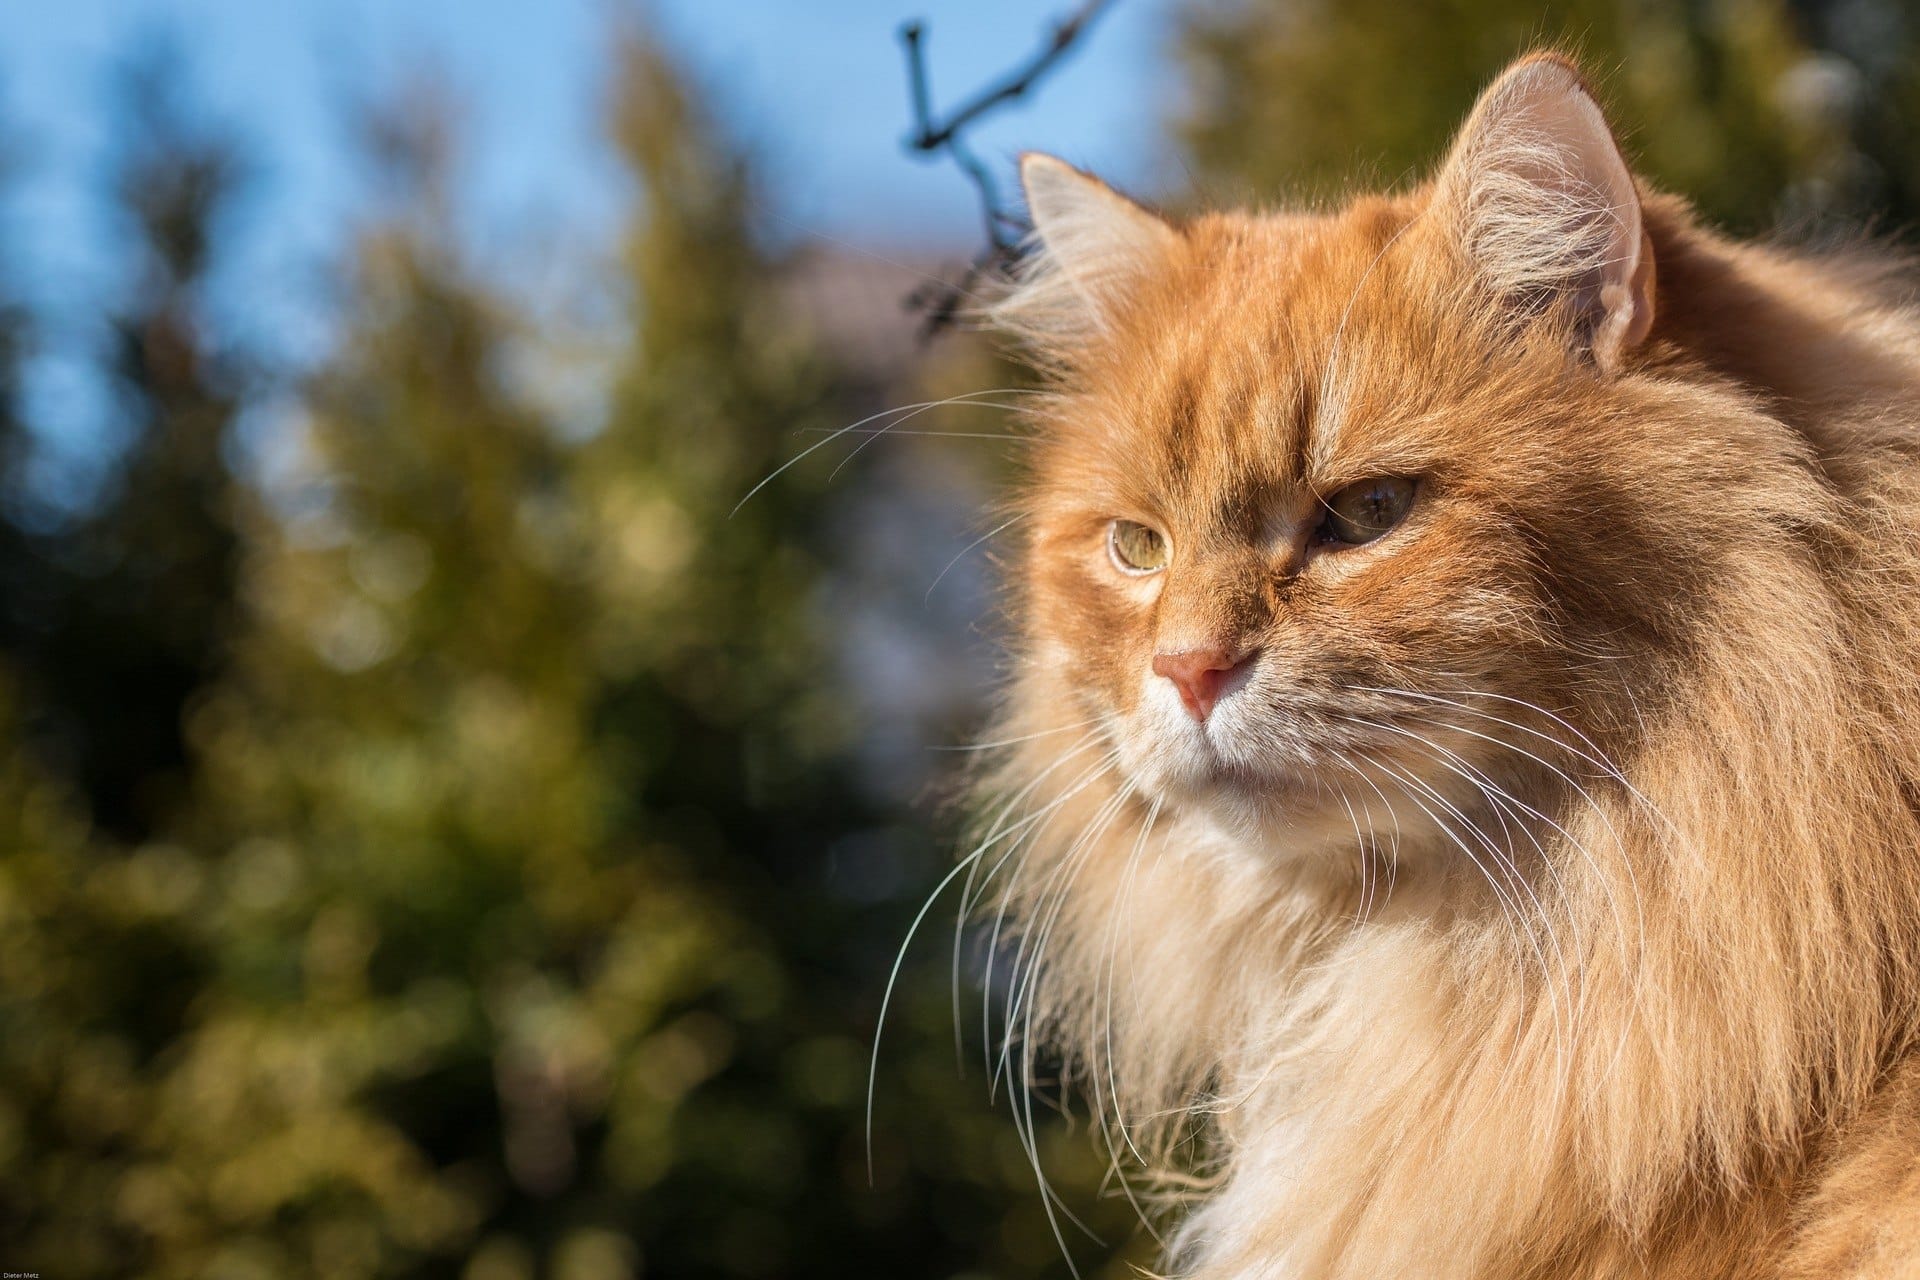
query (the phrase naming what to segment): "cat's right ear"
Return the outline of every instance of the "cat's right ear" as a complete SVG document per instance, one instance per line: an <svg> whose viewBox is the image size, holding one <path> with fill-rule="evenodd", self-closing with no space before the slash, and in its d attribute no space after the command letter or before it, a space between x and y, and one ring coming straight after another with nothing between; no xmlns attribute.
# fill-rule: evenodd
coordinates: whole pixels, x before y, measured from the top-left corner
<svg viewBox="0 0 1920 1280"><path fill-rule="evenodd" d="M1649 334L1654 314L1654 254L1644 223L1638 187L1595 98L1574 64L1556 54L1535 54L1513 65L1481 96L1440 174L1436 199L1446 208L1477 274L1509 304L1531 313L1544 305L1561 305L1575 322L1575 339L1603 369L1613 369Z"/></svg>
<svg viewBox="0 0 1920 1280"><path fill-rule="evenodd" d="M1016 269L1011 289L990 309L993 322L1043 347L1067 347L1105 332L1140 280L1165 261L1179 235L1165 220L1091 176L1050 155L1029 152L1020 157L1020 175L1034 230L1029 252Z"/></svg>

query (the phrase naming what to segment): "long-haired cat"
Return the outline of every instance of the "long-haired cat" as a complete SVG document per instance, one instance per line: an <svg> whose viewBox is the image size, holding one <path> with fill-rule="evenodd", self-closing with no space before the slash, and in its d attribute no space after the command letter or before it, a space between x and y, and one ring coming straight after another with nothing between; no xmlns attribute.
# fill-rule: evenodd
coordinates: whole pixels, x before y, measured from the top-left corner
<svg viewBox="0 0 1920 1280"><path fill-rule="evenodd" d="M1018 950L1015 1040L1054 1044L1098 1112L1130 1186L1180 1189L1167 1268L1207 1280L1435 1277L1792 1277L1920 1275L1920 322L1906 265L1877 250L1815 255L1729 241L1635 178L1575 66L1540 54L1511 67L1482 98L1430 184L1328 213L1222 213L1168 221L1051 157L1022 163L1037 245L993 314L1047 373L1011 569L1018 642L972 872Z"/></svg>

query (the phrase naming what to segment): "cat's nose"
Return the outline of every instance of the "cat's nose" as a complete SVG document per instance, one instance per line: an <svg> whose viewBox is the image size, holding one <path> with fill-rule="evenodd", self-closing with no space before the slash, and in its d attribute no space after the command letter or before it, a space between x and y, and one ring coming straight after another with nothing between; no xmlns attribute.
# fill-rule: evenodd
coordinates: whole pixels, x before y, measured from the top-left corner
<svg viewBox="0 0 1920 1280"><path fill-rule="evenodd" d="M1186 708L1197 722L1204 723L1218 698L1225 679L1246 658L1219 648L1196 648L1173 653L1156 653L1151 666L1155 673L1170 680L1177 689Z"/></svg>

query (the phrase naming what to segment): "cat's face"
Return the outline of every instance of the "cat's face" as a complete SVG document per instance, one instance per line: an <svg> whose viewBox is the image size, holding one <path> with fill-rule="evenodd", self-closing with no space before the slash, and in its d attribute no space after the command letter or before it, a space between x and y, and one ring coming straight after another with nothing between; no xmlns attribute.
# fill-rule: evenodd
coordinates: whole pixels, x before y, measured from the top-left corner
<svg viewBox="0 0 1920 1280"><path fill-rule="evenodd" d="M1590 668L1642 658L1662 643L1649 598L1684 599L1689 568L1669 527L1691 481L1684 408L1609 371L1621 352L1602 343L1645 336L1647 315L1617 323L1608 309L1650 305L1628 261L1624 285L1581 267L1568 306L1541 308L1537 293L1490 302L1485 267L1470 251L1467 204L1447 186L1322 217L1207 216L1175 231L1056 162L1037 160L1027 170L1037 215L1062 227L1057 278L1031 285L1018 321L1064 348L1059 394L1048 409L1030 491L1022 590L1032 686L1102 721L1126 777L1147 797L1265 828L1372 819L1384 786L1405 796L1395 817L1442 821L1462 788L1519 778L1530 759L1487 732L1496 716L1591 714ZM1118 220L1097 243L1087 228L1101 217Z"/></svg>
<svg viewBox="0 0 1920 1280"><path fill-rule="evenodd" d="M1535 568L1538 543L1529 521L1544 518L1538 452L1503 445L1501 424L1538 429L1537 382L1488 387L1485 353L1417 319L1434 281L1409 279L1401 263L1378 259L1381 247L1406 227L1409 210L1377 207L1323 222L1216 222L1189 229L1187 252L1162 264L1149 321L1117 334L1058 407L1040 462L1026 592L1037 649L1094 713L1108 716L1125 771L1150 795L1298 810L1333 799L1326 782L1365 758L1430 774L1435 751L1461 749L1459 742L1422 744L1435 707L1405 693L1451 698L1491 686L1506 696L1537 696L1537 688L1498 689L1544 656L1553 603Z"/></svg>

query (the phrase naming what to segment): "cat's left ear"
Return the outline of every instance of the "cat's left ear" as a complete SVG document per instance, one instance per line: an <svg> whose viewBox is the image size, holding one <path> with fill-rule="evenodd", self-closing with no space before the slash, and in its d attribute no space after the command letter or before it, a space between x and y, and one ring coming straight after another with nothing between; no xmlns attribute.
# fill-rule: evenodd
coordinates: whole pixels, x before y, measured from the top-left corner
<svg viewBox="0 0 1920 1280"><path fill-rule="evenodd" d="M1030 152L1021 156L1020 177L1034 229L1028 255L1015 272L1012 288L991 310L993 320L1042 349L1070 348L1108 329L1140 283L1162 265L1180 237L1169 223L1098 179L1052 156Z"/></svg>
<svg viewBox="0 0 1920 1280"><path fill-rule="evenodd" d="M1435 198L1457 227L1463 249L1481 278L1510 304L1529 310L1556 304L1570 308L1577 338L1603 369L1612 370L1648 335L1654 316L1654 258L1636 184L1599 106L1577 69L1563 57L1534 54L1514 65L1483 94L1459 136L1438 180Z"/></svg>

